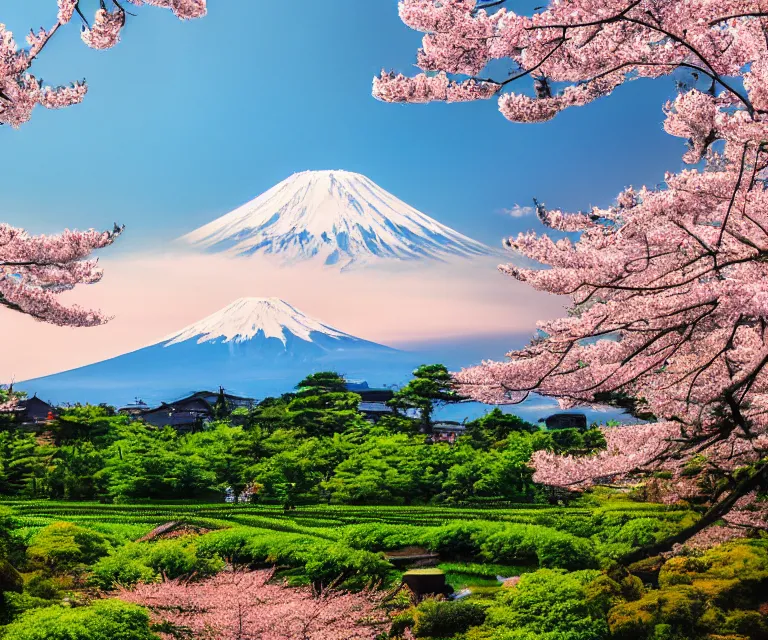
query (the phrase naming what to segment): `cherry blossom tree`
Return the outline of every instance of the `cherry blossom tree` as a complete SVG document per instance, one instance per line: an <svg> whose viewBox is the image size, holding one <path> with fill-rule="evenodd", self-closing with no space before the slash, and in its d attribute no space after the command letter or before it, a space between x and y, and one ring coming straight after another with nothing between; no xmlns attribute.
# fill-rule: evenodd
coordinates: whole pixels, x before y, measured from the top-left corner
<svg viewBox="0 0 768 640"><path fill-rule="evenodd" d="M0 224L0 305L22 312L42 321L62 326L75 326L84 327L102 324L106 319L100 312L86 310L76 306L65 307L56 299L59 293L71 289L78 284L90 284L101 280L102 272L95 259L85 260L93 251L110 245L123 230L116 226L113 231L103 233L94 231L78 232L68 231L56 236L31 236L22 230Z"/></svg>
<svg viewBox="0 0 768 640"><path fill-rule="evenodd" d="M374 97L390 102L462 101L495 98L502 116L519 123L546 122L566 108L586 105L634 79L686 74L676 97L664 106L664 130L688 141L684 160L691 168L666 176L664 188L627 188L610 207L570 214L535 203L540 221L557 231L580 232L577 242L525 232L505 244L541 264L543 269L501 265L501 271L542 291L571 297L568 317L540 323L537 336L526 348L508 353L506 362L487 362L456 374L459 392L487 402L520 402L533 391L557 398L563 406L613 401L658 418L650 425L607 430L608 451L587 459L538 454L535 459L537 481L583 488L601 478L662 471L669 475L669 499L704 497L710 508L696 525L672 539L633 555L667 550L725 517L738 526L766 527L766 505L758 496L768 488L768 167L768 5L755 0L557 0L531 16L516 15L504 0L476 4L475 0L401 0L400 16L408 26L426 33L417 63L424 73L411 78L387 71L373 81ZM504 78L484 77L488 62L509 59L515 69Z"/></svg>
<svg viewBox="0 0 768 640"><path fill-rule="evenodd" d="M123 589L117 594L121 599L148 607L155 621L167 628L183 629L189 636L202 640L297 640L373 640L386 630L387 613L379 607L381 595L374 592L353 593L329 590L314 594L309 587L290 588L272 581L273 570L226 571L204 581L190 582L176 580L153 584L140 584L131 590ZM160 636L170 639L178 636L166 632Z"/></svg>
<svg viewBox="0 0 768 640"><path fill-rule="evenodd" d="M60 325L91 326L103 323L106 319L101 313L62 305L56 300L58 294L77 285L97 282L102 276L94 260L86 260L91 253L114 242L124 228L116 226L111 232L88 231L84 232L67 231L57 236L31 236L23 230L0 223L0 305L28 314L39 320ZM127 17L126 9L115 0L100 0L92 21L88 21L78 0L57 0L58 12L50 29L41 28L26 35L27 48L19 48L11 31L0 23L0 123L18 128L30 119L34 108L39 105L51 109L58 109L80 103L86 94L86 82L76 82L69 86L46 86L30 72L31 67L52 37L77 14L82 22L81 37L84 43L93 49L107 49L118 43ZM206 12L206 0L127 0L134 5L148 5L169 9L181 20L202 17Z"/></svg>

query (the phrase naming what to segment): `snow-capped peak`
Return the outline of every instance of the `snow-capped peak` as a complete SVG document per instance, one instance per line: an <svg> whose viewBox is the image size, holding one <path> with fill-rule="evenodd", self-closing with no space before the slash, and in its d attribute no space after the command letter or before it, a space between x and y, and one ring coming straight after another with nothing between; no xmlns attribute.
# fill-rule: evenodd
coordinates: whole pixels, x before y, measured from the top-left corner
<svg viewBox="0 0 768 640"><path fill-rule="evenodd" d="M286 302L278 298L239 298L223 309L165 338L162 342L169 346L196 338L198 343L218 341L229 342L244 342L255 337L262 331L265 338L278 338L285 345L287 341L286 331L307 342L312 342L311 333L319 333L335 338L354 338L347 334L307 316Z"/></svg>
<svg viewBox="0 0 768 640"><path fill-rule="evenodd" d="M239 256L272 254L286 264L312 259L342 268L387 260L445 259L452 256L469 257L497 254L490 247L465 236L423 214L390 194L363 175L347 171L334 170L330 171L306 171L294 174L251 201L228 214L182 237L181 241L197 248Z"/></svg>

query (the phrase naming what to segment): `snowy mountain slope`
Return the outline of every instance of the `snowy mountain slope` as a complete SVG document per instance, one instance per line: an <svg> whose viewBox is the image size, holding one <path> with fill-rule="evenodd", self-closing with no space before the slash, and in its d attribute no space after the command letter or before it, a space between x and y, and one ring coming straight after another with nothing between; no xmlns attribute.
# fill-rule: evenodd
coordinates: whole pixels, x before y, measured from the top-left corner
<svg viewBox="0 0 768 640"><path fill-rule="evenodd" d="M346 334L305 315L292 306L278 298L241 298L219 311L167 337L162 341L168 346L196 338L198 343L209 342L220 340L224 342L245 342L254 338L260 333L266 339L275 338L279 340L287 347L286 332L304 341L312 342L312 333L320 334L334 338L358 339Z"/></svg>
<svg viewBox="0 0 768 640"><path fill-rule="evenodd" d="M387 192L363 175L340 171L307 171L294 174L250 202L182 237L180 241L195 248L242 257L263 254L276 256L284 263L314 260L343 269L379 263L383 260L444 260L451 257L466 258L499 255L498 251L463 235L421 213Z"/></svg>
<svg viewBox="0 0 768 640"><path fill-rule="evenodd" d="M325 370L335 370L351 378L364 378L375 384L404 382L418 361L414 355L349 335L306 315L278 298L242 298L213 314L144 348L84 367L21 383L18 387L57 403L80 402L120 404L136 396L155 403L170 400L198 390L224 387L232 392L258 397L290 391L297 382L310 373Z"/></svg>

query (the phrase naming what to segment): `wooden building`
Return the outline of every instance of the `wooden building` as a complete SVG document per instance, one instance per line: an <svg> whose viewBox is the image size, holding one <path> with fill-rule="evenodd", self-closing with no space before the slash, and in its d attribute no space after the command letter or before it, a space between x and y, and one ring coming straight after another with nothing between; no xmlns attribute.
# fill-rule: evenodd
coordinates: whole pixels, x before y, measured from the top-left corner
<svg viewBox="0 0 768 640"><path fill-rule="evenodd" d="M441 421L433 424L431 437L433 442L446 442L453 444L459 436L464 435L466 429L465 425L457 422L449 421Z"/></svg>
<svg viewBox="0 0 768 640"><path fill-rule="evenodd" d="M195 432L201 430L210 419L210 413L200 412L178 409L172 404L163 403L160 407L153 409L141 414L140 418L148 424L161 429L165 427L169 426L181 433Z"/></svg>
<svg viewBox="0 0 768 640"><path fill-rule="evenodd" d="M46 423L55 417L56 412L55 407L38 398L36 394L30 398L26 398L18 403L19 416L22 424L42 424Z"/></svg>
<svg viewBox="0 0 768 640"><path fill-rule="evenodd" d="M372 388L364 381L347 381L345 386L348 391L356 393L361 396L361 401L358 406L358 410L365 415L365 418L371 422L376 422L383 416L394 414L394 409L386 404L394 397L394 390L383 388Z"/></svg>
<svg viewBox="0 0 768 640"><path fill-rule="evenodd" d="M50 422L56 415L56 408L35 395L30 398L25 398L20 400L10 409L1 414L14 425L29 430L44 430Z"/></svg>
<svg viewBox="0 0 768 640"><path fill-rule="evenodd" d="M143 414L151 410L151 407L142 400L137 397L134 402L123 406L117 409L118 413L123 415L127 415L131 417L138 418Z"/></svg>
<svg viewBox="0 0 768 640"><path fill-rule="evenodd" d="M139 416L142 420L153 426L160 428L170 426L180 432L189 432L201 430L204 426L214 418L215 407L220 395L223 395L229 411L242 407L251 408L256 405L256 399L223 393L223 389L218 392L201 391L171 403L162 403L159 407L142 412Z"/></svg>

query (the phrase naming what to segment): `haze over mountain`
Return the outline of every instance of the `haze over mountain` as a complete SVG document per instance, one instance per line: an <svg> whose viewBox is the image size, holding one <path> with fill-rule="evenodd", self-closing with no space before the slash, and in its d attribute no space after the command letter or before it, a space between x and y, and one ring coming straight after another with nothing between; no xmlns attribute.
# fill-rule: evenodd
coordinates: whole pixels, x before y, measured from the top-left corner
<svg viewBox="0 0 768 640"><path fill-rule="evenodd" d="M272 254L285 264L309 260L344 270L355 267L398 261L428 261L500 255L498 251L459 233L418 211L387 192L365 176L352 172L337 170L333 171L306 171L294 174L248 203L180 238L181 242L198 249L241 257Z"/></svg>

